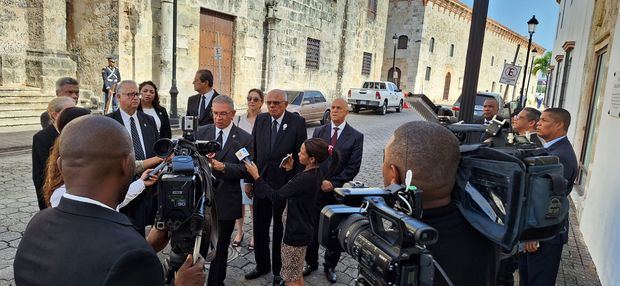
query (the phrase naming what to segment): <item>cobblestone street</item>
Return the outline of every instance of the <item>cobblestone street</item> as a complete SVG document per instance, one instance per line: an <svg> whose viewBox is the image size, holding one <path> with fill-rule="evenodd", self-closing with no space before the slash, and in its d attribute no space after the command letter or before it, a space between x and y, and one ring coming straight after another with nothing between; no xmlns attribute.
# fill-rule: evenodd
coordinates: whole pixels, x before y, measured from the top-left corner
<svg viewBox="0 0 620 286"><path fill-rule="evenodd" d="M29 220L38 210L31 178L31 157L29 151L0 154L0 165L4 170L0 176L0 191L2 195L0 199L0 285L14 285L13 278L13 261L17 246ZM378 186L382 184L381 173L382 150L393 130L403 123L408 121L421 119L416 112L405 109L403 113L389 113L385 116L379 116L369 112L363 112L359 114L351 113L347 122L365 135L364 152L361 171L356 180L365 182L371 186ZM600 285L593 264L583 241L574 214L571 218L572 227L569 243L564 249L564 256L562 262L562 266L558 279L558 285ZM234 249L230 248L226 285L271 285L272 275L267 275L255 280L245 280L243 275L254 267L254 255L246 249L250 240L251 224L248 219L250 211L246 209L245 238L241 247ZM335 285L352 285L357 274L356 263L351 257L345 254L336 268L338 272L338 281ZM329 285L323 276L322 266L312 274L305 278L306 285ZM313 124L308 129L309 137L317 125ZM322 263L322 249L319 262Z"/></svg>

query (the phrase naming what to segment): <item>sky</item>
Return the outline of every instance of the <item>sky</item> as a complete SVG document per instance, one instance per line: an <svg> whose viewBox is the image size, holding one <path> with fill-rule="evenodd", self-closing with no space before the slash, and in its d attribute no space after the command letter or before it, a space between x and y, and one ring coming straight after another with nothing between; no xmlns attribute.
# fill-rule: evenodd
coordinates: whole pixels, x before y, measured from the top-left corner
<svg viewBox="0 0 620 286"><path fill-rule="evenodd" d="M525 36L528 36L527 23L534 14L539 23L533 36L533 41L541 45L548 51L552 50L555 37L559 8L559 4L554 0L489 0L489 8L487 17L491 18L518 33ZM470 7L473 7L474 0L459 0Z"/></svg>

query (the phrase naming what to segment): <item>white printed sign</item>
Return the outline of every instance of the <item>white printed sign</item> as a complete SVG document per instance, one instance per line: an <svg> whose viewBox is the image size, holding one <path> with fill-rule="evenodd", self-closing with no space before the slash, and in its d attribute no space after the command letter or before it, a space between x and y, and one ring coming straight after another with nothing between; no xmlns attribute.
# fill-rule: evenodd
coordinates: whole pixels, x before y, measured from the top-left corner
<svg viewBox="0 0 620 286"><path fill-rule="evenodd" d="M516 85L520 73L521 67L522 66L518 66L506 63L504 66L501 77L499 82L504 84L511 85Z"/></svg>

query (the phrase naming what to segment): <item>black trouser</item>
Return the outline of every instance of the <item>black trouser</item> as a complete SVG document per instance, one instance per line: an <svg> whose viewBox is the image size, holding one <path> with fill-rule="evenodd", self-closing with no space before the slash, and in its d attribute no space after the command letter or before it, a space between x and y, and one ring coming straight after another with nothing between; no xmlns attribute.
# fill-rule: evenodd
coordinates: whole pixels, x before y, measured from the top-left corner
<svg viewBox="0 0 620 286"><path fill-rule="evenodd" d="M313 241L307 248L305 259L307 265L318 266L318 254L319 250L318 233L319 235L318 223L320 219L321 214L321 210L327 205L339 204L334 197L332 192L327 193L320 191L320 192L317 198L317 205L314 223L314 228L315 228ZM324 261L326 262L323 265L325 269L331 268L335 268L339 260L341 255L340 251L331 250L326 247Z"/></svg>
<svg viewBox="0 0 620 286"><path fill-rule="evenodd" d="M514 286L514 272L518 269L519 261L519 254L515 254L511 256L503 259L502 259L499 266L498 273L496 277L496 286Z"/></svg>
<svg viewBox="0 0 620 286"><path fill-rule="evenodd" d="M228 247L230 243L232 233L234 229L235 221L237 220L218 220L218 239L216 249L216 253L215 257L211 263L209 271L208 281L207 285L211 286L215 286L224 285L223 282L226 277L227 264L228 252Z"/></svg>
<svg viewBox="0 0 620 286"><path fill-rule="evenodd" d="M36 192L39 209L42 210L46 208L47 208L47 206L44 199L43 189L35 189Z"/></svg>
<svg viewBox="0 0 620 286"><path fill-rule="evenodd" d="M279 276L281 265L281 246L283 234L282 214L285 206L285 202L281 200L273 202L268 198L261 199L256 197L254 199L254 213L253 224L256 268L260 271L267 271L272 268L274 276ZM273 267L271 267L269 252L269 243L270 239L269 232L272 218L273 218L272 257L273 263Z"/></svg>
<svg viewBox="0 0 620 286"><path fill-rule="evenodd" d="M555 283L559 268L562 254L562 250L564 245L562 241L562 234L558 234L553 239L539 242L540 245L537 251L532 253L524 253L520 254L519 269L520 278L519 279L519 285L526 286L538 286L555 285Z"/></svg>

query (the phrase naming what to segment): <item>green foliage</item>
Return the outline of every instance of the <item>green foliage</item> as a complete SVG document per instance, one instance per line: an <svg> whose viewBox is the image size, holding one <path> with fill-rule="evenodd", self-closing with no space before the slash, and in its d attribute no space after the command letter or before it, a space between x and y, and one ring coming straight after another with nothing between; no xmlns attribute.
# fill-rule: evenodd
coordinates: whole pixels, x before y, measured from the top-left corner
<svg viewBox="0 0 620 286"><path fill-rule="evenodd" d="M531 70L532 74L536 75L539 71L543 73L545 77L546 78L551 60L552 53L550 52L546 52L544 56L540 58L536 58L534 61L534 65L532 69Z"/></svg>

